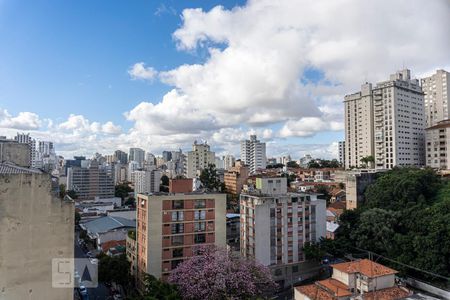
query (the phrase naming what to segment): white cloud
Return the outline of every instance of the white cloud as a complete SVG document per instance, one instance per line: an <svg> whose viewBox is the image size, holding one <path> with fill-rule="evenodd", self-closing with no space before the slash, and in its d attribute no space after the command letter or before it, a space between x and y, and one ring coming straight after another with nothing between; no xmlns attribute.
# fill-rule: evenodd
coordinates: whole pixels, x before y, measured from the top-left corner
<svg viewBox="0 0 450 300"><path fill-rule="evenodd" d="M448 35L450 6L447 1L385 0L366 2L355 0L316 1L298 0L251 0L246 5L228 10L219 6L207 11L200 9L187 9L182 12L182 24L172 35L179 51L209 53L204 61L178 66L161 73L139 61L127 70L132 79L151 81L157 78L173 88L158 101L143 101L123 114L132 127L125 134L117 124L92 122L82 116L72 115L63 122L49 122L55 136L69 153L79 147L79 151L126 149L131 146L138 146L156 153L163 149L188 148L194 139L207 139L218 153L238 153L238 141L246 137L249 129L268 142L269 155L291 152L294 156L310 152L319 157L335 156L334 143L299 145L290 144L289 137L310 137L325 131L343 131L343 95L359 90L362 82L384 80L403 66L410 68L414 74L424 74L436 69L448 67L448 54L450 50ZM12 127L14 117L0 110L0 126ZM303 80L305 70L315 70L324 76ZM36 114L34 122L17 122L31 129L40 127L39 118Z"/></svg>
<svg viewBox="0 0 450 300"><path fill-rule="evenodd" d="M145 67L145 65L143 62L140 62L136 63L128 69L128 73L133 80L142 80L151 81L156 77L158 73L154 68L150 67Z"/></svg>
<svg viewBox="0 0 450 300"><path fill-rule="evenodd" d="M342 101L344 94L358 90L361 82L384 80L404 64L418 75L432 68L439 68L446 62L450 46L447 36L449 5L443 1L424 2L416 0L380 1L365 3L356 0L324 1L289 0L281 1L259 0L249 2L244 6L227 10L219 5L207 12L200 9L185 9L182 14L183 24L173 35L179 50L194 51L203 48L208 49L209 57L202 63L182 65L171 70L159 73L159 79L175 88L159 103L138 106L142 114L154 116L157 107L161 108L158 112L156 122L146 120L146 128L151 128L153 132L166 131L168 121L172 132L191 130L198 127L198 119L189 111L194 111L207 124L215 124L210 129L246 126L266 127L270 124L283 123L283 136L309 136L324 130L341 130L343 126ZM175 108L183 122L174 121L174 113L165 103L167 97L176 98L171 101L182 107L190 107L187 116ZM307 69L314 69L325 74L323 79L304 83L300 80ZM318 126L307 123L312 121L317 122Z"/></svg>
<svg viewBox="0 0 450 300"><path fill-rule="evenodd" d="M29 112L19 112L18 116L13 116L5 109L0 109L0 128L10 128L22 130L31 130L38 129L42 124L42 122L37 114Z"/></svg>

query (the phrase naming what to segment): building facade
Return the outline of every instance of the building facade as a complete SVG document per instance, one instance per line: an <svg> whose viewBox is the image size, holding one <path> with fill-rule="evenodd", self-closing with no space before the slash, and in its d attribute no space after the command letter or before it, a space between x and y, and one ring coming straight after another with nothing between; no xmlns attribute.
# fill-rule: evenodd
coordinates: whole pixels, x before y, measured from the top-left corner
<svg viewBox="0 0 450 300"><path fill-rule="evenodd" d="M450 75L447 71L443 70L437 70L436 73L428 77L421 79L421 83L424 94L426 122L427 128L435 125L439 122L450 118L449 113L450 105L449 101L450 85Z"/></svg>
<svg viewBox="0 0 450 300"><path fill-rule="evenodd" d="M36 147L36 140L31 137L30 134L18 133L17 134L14 138L18 143L25 144L29 145L30 151L29 158L31 166L35 168L40 167L39 163L39 159Z"/></svg>
<svg viewBox="0 0 450 300"><path fill-rule="evenodd" d="M206 168L211 164L215 164L215 153L210 150L210 146L206 142L198 144L196 140L192 146L192 151L187 152L186 172L185 176L188 178L195 178L200 171Z"/></svg>
<svg viewBox="0 0 450 300"><path fill-rule="evenodd" d="M120 163L123 164L127 164L128 162L128 154L126 152L119 150L114 151L115 161Z"/></svg>
<svg viewBox="0 0 450 300"><path fill-rule="evenodd" d="M318 241L322 237L326 237L326 205L325 200L317 199L317 195L301 193L287 193L287 187L286 178L276 177L278 178L256 178L256 190L252 192L245 192L240 195L240 212L241 216L240 225L241 229L240 246L241 256L253 258L271 269L275 280L286 282L294 280L287 275L298 273L300 267L305 261L303 250L305 243Z"/></svg>
<svg viewBox="0 0 450 300"><path fill-rule="evenodd" d="M249 167L251 175L257 171L257 170L266 168L266 144L259 141L256 135L251 135L249 140L245 140L241 141L240 146L240 152L241 160Z"/></svg>
<svg viewBox="0 0 450 300"><path fill-rule="evenodd" d="M249 168L244 165L242 161L238 160L235 164L235 166L228 169L224 174L224 181L227 193L237 195L241 193L243 186L246 182L248 178L249 174Z"/></svg>
<svg viewBox="0 0 450 300"><path fill-rule="evenodd" d="M185 259L193 255L193 247L200 245L209 245L226 246L226 194L188 193L175 193L177 194L137 195L137 252L138 286L142 281L142 273L147 273L159 278L166 279L172 270Z"/></svg>
<svg viewBox="0 0 450 300"><path fill-rule="evenodd" d="M57 184L49 174L37 170L6 163L0 163L0 201L1 205L0 230L0 299L17 300L27 299L34 300L47 299L52 300L73 299L73 288L52 288L52 259L65 259L74 257L74 203L69 199L63 200L58 197ZM29 159L29 152L26 152L25 160Z"/></svg>
<svg viewBox="0 0 450 300"><path fill-rule="evenodd" d="M133 177L134 181L132 182L134 185L134 190L136 194L140 193L145 194L151 193L155 193L160 191L161 176L161 171L155 169L153 170L138 170L133 172Z"/></svg>
<svg viewBox="0 0 450 300"><path fill-rule="evenodd" d="M338 144L338 148L339 162L343 168L344 166L345 168L345 141L339 141Z"/></svg>
<svg viewBox="0 0 450 300"><path fill-rule="evenodd" d="M142 168L144 166L145 156L145 152L143 149L137 148L130 148L129 151L129 161L135 161L138 163L139 167L140 168Z"/></svg>
<svg viewBox="0 0 450 300"><path fill-rule="evenodd" d="M443 170L450 170L450 119L448 119L435 123L437 124L426 129L426 166L436 169Z"/></svg>
<svg viewBox="0 0 450 300"><path fill-rule="evenodd" d="M113 175L110 170L103 168L96 160L86 161L88 165L83 165L80 167L72 167L67 170L67 190L74 190L78 196L78 199L83 200L87 200L97 198L110 198L114 197L115 190L114 186Z"/></svg>
<svg viewBox="0 0 450 300"><path fill-rule="evenodd" d="M345 168L364 166L360 159L370 156L374 157L376 169L390 169L396 166L425 166L425 138L424 134L425 124L424 95L417 79L411 79L410 70L406 69L391 75L388 81L380 82L373 88L371 83L363 84L360 92L345 96Z"/></svg>

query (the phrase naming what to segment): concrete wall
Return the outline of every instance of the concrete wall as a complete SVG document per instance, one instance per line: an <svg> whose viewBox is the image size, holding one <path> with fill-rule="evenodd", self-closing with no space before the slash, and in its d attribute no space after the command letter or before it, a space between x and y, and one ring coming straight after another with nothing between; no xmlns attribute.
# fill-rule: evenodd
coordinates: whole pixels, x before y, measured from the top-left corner
<svg viewBox="0 0 450 300"><path fill-rule="evenodd" d="M363 279L357 278L356 281L356 287L361 290L365 292L373 291L374 289L378 290L387 288L392 287L395 285L395 274L390 274L392 275L389 275L377 277L370 279Z"/></svg>
<svg viewBox="0 0 450 300"><path fill-rule="evenodd" d="M52 288L52 258L74 258L74 208L73 203L63 201L51 195L51 180L49 174L15 174L13 175L0 175L0 299L14 300L33 299L39 300L43 299L50 300L73 299L73 288Z"/></svg>
<svg viewBox="0 0 450 300"><path fill-rule="evenodd" d="M30 146L27 144L21 144L16 142L8 141L6 142L0 142L0 162L11 162L19 166L24 167L30 167L31 163L30 158Z"/></svg>

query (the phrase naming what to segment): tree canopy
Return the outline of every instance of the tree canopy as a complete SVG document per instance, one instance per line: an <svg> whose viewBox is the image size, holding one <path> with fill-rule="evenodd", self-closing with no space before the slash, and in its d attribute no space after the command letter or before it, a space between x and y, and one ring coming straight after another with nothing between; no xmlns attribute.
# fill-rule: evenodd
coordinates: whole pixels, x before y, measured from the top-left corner
<svg viewBox="0 0 450 300"><path fill-rule="evenodd" d="M340 217L340 226L335 235L334 246L328 245L326 251L339 255L343 252L355 253L356 249L368 250L401 263L397 264L387 260L384 263L415 277L430 279L434 279L422 272L418 272L401 264L407 264L423 270L450 277L450 182L441 180L431 169L397 168L380 175L374 183L367 188L365 193L366 201L356 210L345 211Z"/></svg>
<svg viewBox="0 0 450 300"><path fill-rule="evenodd" d="M129 196L129 193L133 192L133 190L126 181L125 183L121 183L116 185L115 188L115 197L119 197L123 200L122 201Z"/></svg>
<svg viewBox="0 0 450 300"><path fill-rule="evenodd" d="M130 272L130 263L127 259L125 254L118 256L111 257L104 254L98 256L99 261L98 266L98 277L100 282L114 282L125 286L129 285L132 280Z"/></svg>
<svg viewBox="0 0 450 300"><path fill-rule="evenodd" d="M212 191L222 191L222 184L220 180L219 176L215 167L213 164L209 164L207 168L203 169L200 176L200 180L204 188L205 188Z"/></svg>
<svg viewBox="0 0 450 300"><path fill-rule="evenodd" d="M340 165L339 161L335 159L331 160L319 159L315 159L317 160L310 161L307 166L309 169L313 168L339 168L340 166Z"/></svg>
<svg viewBox="0 0 450 300"><path fill-rule="evenodd" d="M183 262L170 274L169 281L177 286L184 299L244 299L265 298L271 295L275 289L276 285L273 280L269 269L253 260L246 259L233 255L226 250L212 246L204 246L197 249L197 254Z"/></svg>

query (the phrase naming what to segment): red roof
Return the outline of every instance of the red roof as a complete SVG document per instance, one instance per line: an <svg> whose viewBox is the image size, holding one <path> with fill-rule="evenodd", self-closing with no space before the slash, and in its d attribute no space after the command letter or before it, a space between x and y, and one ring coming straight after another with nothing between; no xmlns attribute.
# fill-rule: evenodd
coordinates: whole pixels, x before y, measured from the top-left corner
<svg viewBox="0 0 450 300"><path fill-rule="evenodd" d="M118 246L126 246L126 241L124 240L111 240L113 241L108 241L101 244L102 251L105 252L106 252L111 248Z"/></svg>
<svg viewBox="0 0 450 300"><path fill-rule="evenodd" d="M390 288L383 289L375 292L368 292L363 295L363 299L366 300L393 300L402 299L410 295L412 293L400 287L392 287Z"/></svg>
<svg viewBox="0 0 450 300"><path fill-rule="evenodd" d="M345 273L360 273L371 278L376 277L394 274L398 273L397 271L372 261L368 259L363 259L355 261L336 264L332 265L333 268Z"/></svg>

